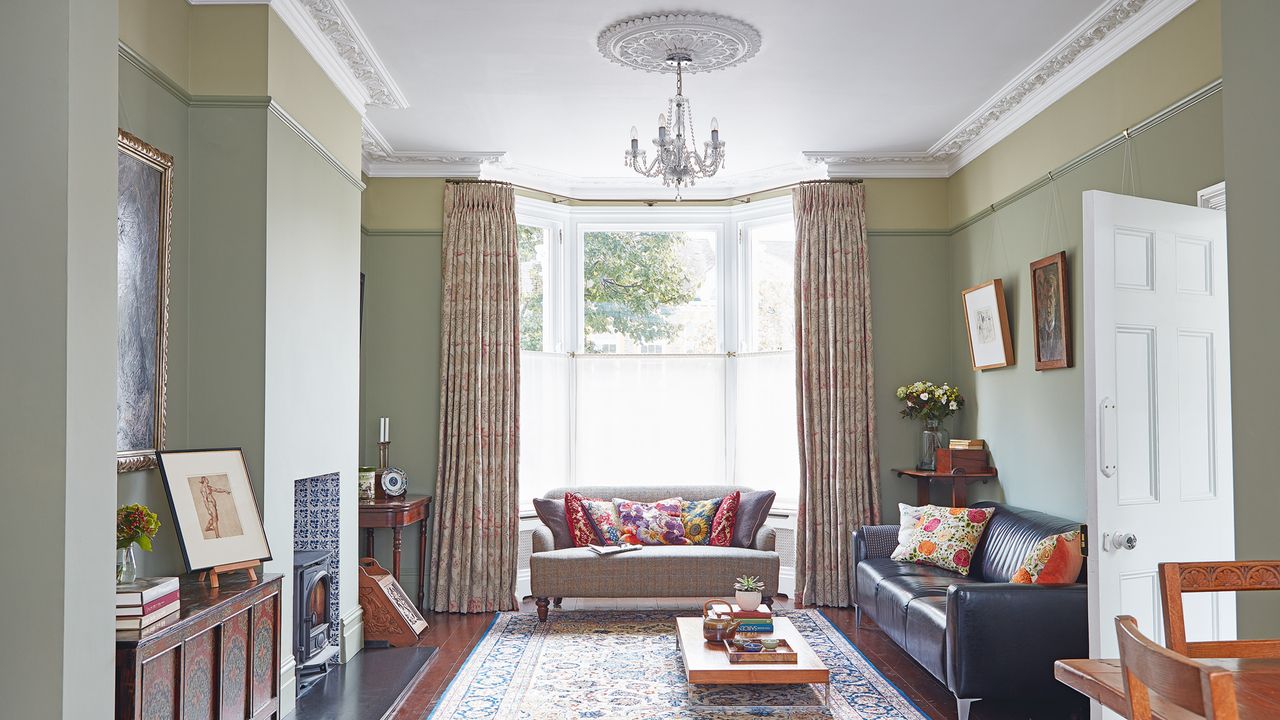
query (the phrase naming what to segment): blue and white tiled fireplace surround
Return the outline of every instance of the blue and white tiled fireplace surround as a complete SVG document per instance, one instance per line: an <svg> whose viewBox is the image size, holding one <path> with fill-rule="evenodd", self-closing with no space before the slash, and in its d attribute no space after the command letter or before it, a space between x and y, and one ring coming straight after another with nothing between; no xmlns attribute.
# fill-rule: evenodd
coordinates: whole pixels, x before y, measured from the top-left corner
<svg viewBox="0 0 1280 720"><path fill-rule="evenodd" d="M339 600L340 596L339 553L340 500L340 475L335 473L295 480L294 551L330 551L329 566L329 643L336 647L339 643L340 619Z"/></svg>

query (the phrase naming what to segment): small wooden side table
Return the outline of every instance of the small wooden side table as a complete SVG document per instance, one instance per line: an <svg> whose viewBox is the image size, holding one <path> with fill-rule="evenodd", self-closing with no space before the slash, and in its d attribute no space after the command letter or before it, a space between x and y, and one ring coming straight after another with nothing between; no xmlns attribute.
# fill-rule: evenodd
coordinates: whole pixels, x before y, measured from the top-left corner
<svg viewBox="0 0 1280 720"><path fill-rule="evenodd" d="M997 469L993 467L986 473L966 473L962 472L944 473L933 471L913 469L892 469L897 476L915 478L917 486L917 504L926 506L930 501L930 484L932 480L951 484L952 507L967 507L967 488L969 483L980 480L985 483L998 477Z"/></svg>
<svg viewBox="0 0 1280 720"><path fill-rule="evenodd" d="M374 557L374 529L379 528L390 528L393 532L393 575L398 583L400 576L403 528L416 523L420 523L419 543L418 604L420 609L424 608L425 595L424 591L427 568L427 521L432 497L424 495L407 495L395 498L383 498L361 499L359 505L359 527L366 530L366 556Z"/></svg>

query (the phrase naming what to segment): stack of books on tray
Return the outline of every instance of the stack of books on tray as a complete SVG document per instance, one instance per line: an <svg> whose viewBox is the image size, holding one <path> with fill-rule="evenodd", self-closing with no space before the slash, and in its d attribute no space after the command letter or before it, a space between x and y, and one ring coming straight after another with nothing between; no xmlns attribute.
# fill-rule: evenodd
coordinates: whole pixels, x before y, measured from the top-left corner
<svg viewBox="0 0 1280 720"><path fill-rule="evenodd" d="M770 633L774 632L773 615L768 606L761 604L756 610L744 610L734 603L729 616L740 620L736 633L743 634L759 634Z"/></svg>
<svg viewBox="0 0 1280 720"><path fill-rule="evenodd" d="M180 608L179 591L179 582L177 577L157 577L153 578L137 578L133 583L117 584L116 609L116 630L137 630L148 627L162 620L176 615Z"/></svg>
<svg viewBox="0 0 1280 720"><path fill-rule="evenodd" d="M949 449L974 450L982 450L986 449L985 441L981 439L951 439L949 442Z"/></svg>

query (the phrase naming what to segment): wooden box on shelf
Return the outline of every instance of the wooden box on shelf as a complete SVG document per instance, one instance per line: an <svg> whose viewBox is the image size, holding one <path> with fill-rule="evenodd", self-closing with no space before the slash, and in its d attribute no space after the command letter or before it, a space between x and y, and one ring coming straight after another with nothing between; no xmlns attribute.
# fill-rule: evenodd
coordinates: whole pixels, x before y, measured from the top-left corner
<svg viewBox="0 0 1280 720"><path fill-rule="evenodd" d="M359 575L359 599L363 612L364 636L366 640L387 642L394 647L403 647L415 645L421 632L429 626L392 574L380 566L374 558L367 557L360 560Z"/></svg>
<svg viewBox="0 0 1280 720"><path fill-rule="evenodd" d="M974 474L988 473L992 470L989 461L988 451L984 449L970 449L940 448L935 451L936 455L936 472L947 474L969 473Z"/></svg>

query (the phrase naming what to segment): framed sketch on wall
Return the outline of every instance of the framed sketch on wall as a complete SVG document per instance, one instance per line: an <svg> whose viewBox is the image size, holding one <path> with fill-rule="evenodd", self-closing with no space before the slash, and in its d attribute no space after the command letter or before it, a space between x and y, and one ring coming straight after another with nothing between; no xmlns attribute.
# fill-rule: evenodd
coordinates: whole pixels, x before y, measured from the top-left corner
<svg viewBox="0 0 1280 720"><path fill-rule="evenodd" d="M156 466L155 452L164 447L166 389L170 233L171 227L173 158L125 131L118 130L118 188L117 211L118 246L117 321L117 471L123 472Z"/></svg>
<svg viewBox="0 0 1280 720"><path fill-rule="evenodd" d="M240 448L164 451L157 453L161 472L187 570L194 571L249 561L269 560L271 556L245 459Z"/></svg>
<svg viewBox="0 0 1280 720"><path fill-rule="evenodd" d="M1034 323L1035 370L1070 368L1073 364L1071 343L1070 312L1067 287L1068 281L1066 255L1064 250L1030 264Z"/></svg>
<svg viewBox="0 0 1280 720"><path fill-rule="evenodd" d="M962 293L971 360L974 370L983 370L1014 365L1014 355L1004 296L1002 280L997 278L967 289Z"/></svg>

